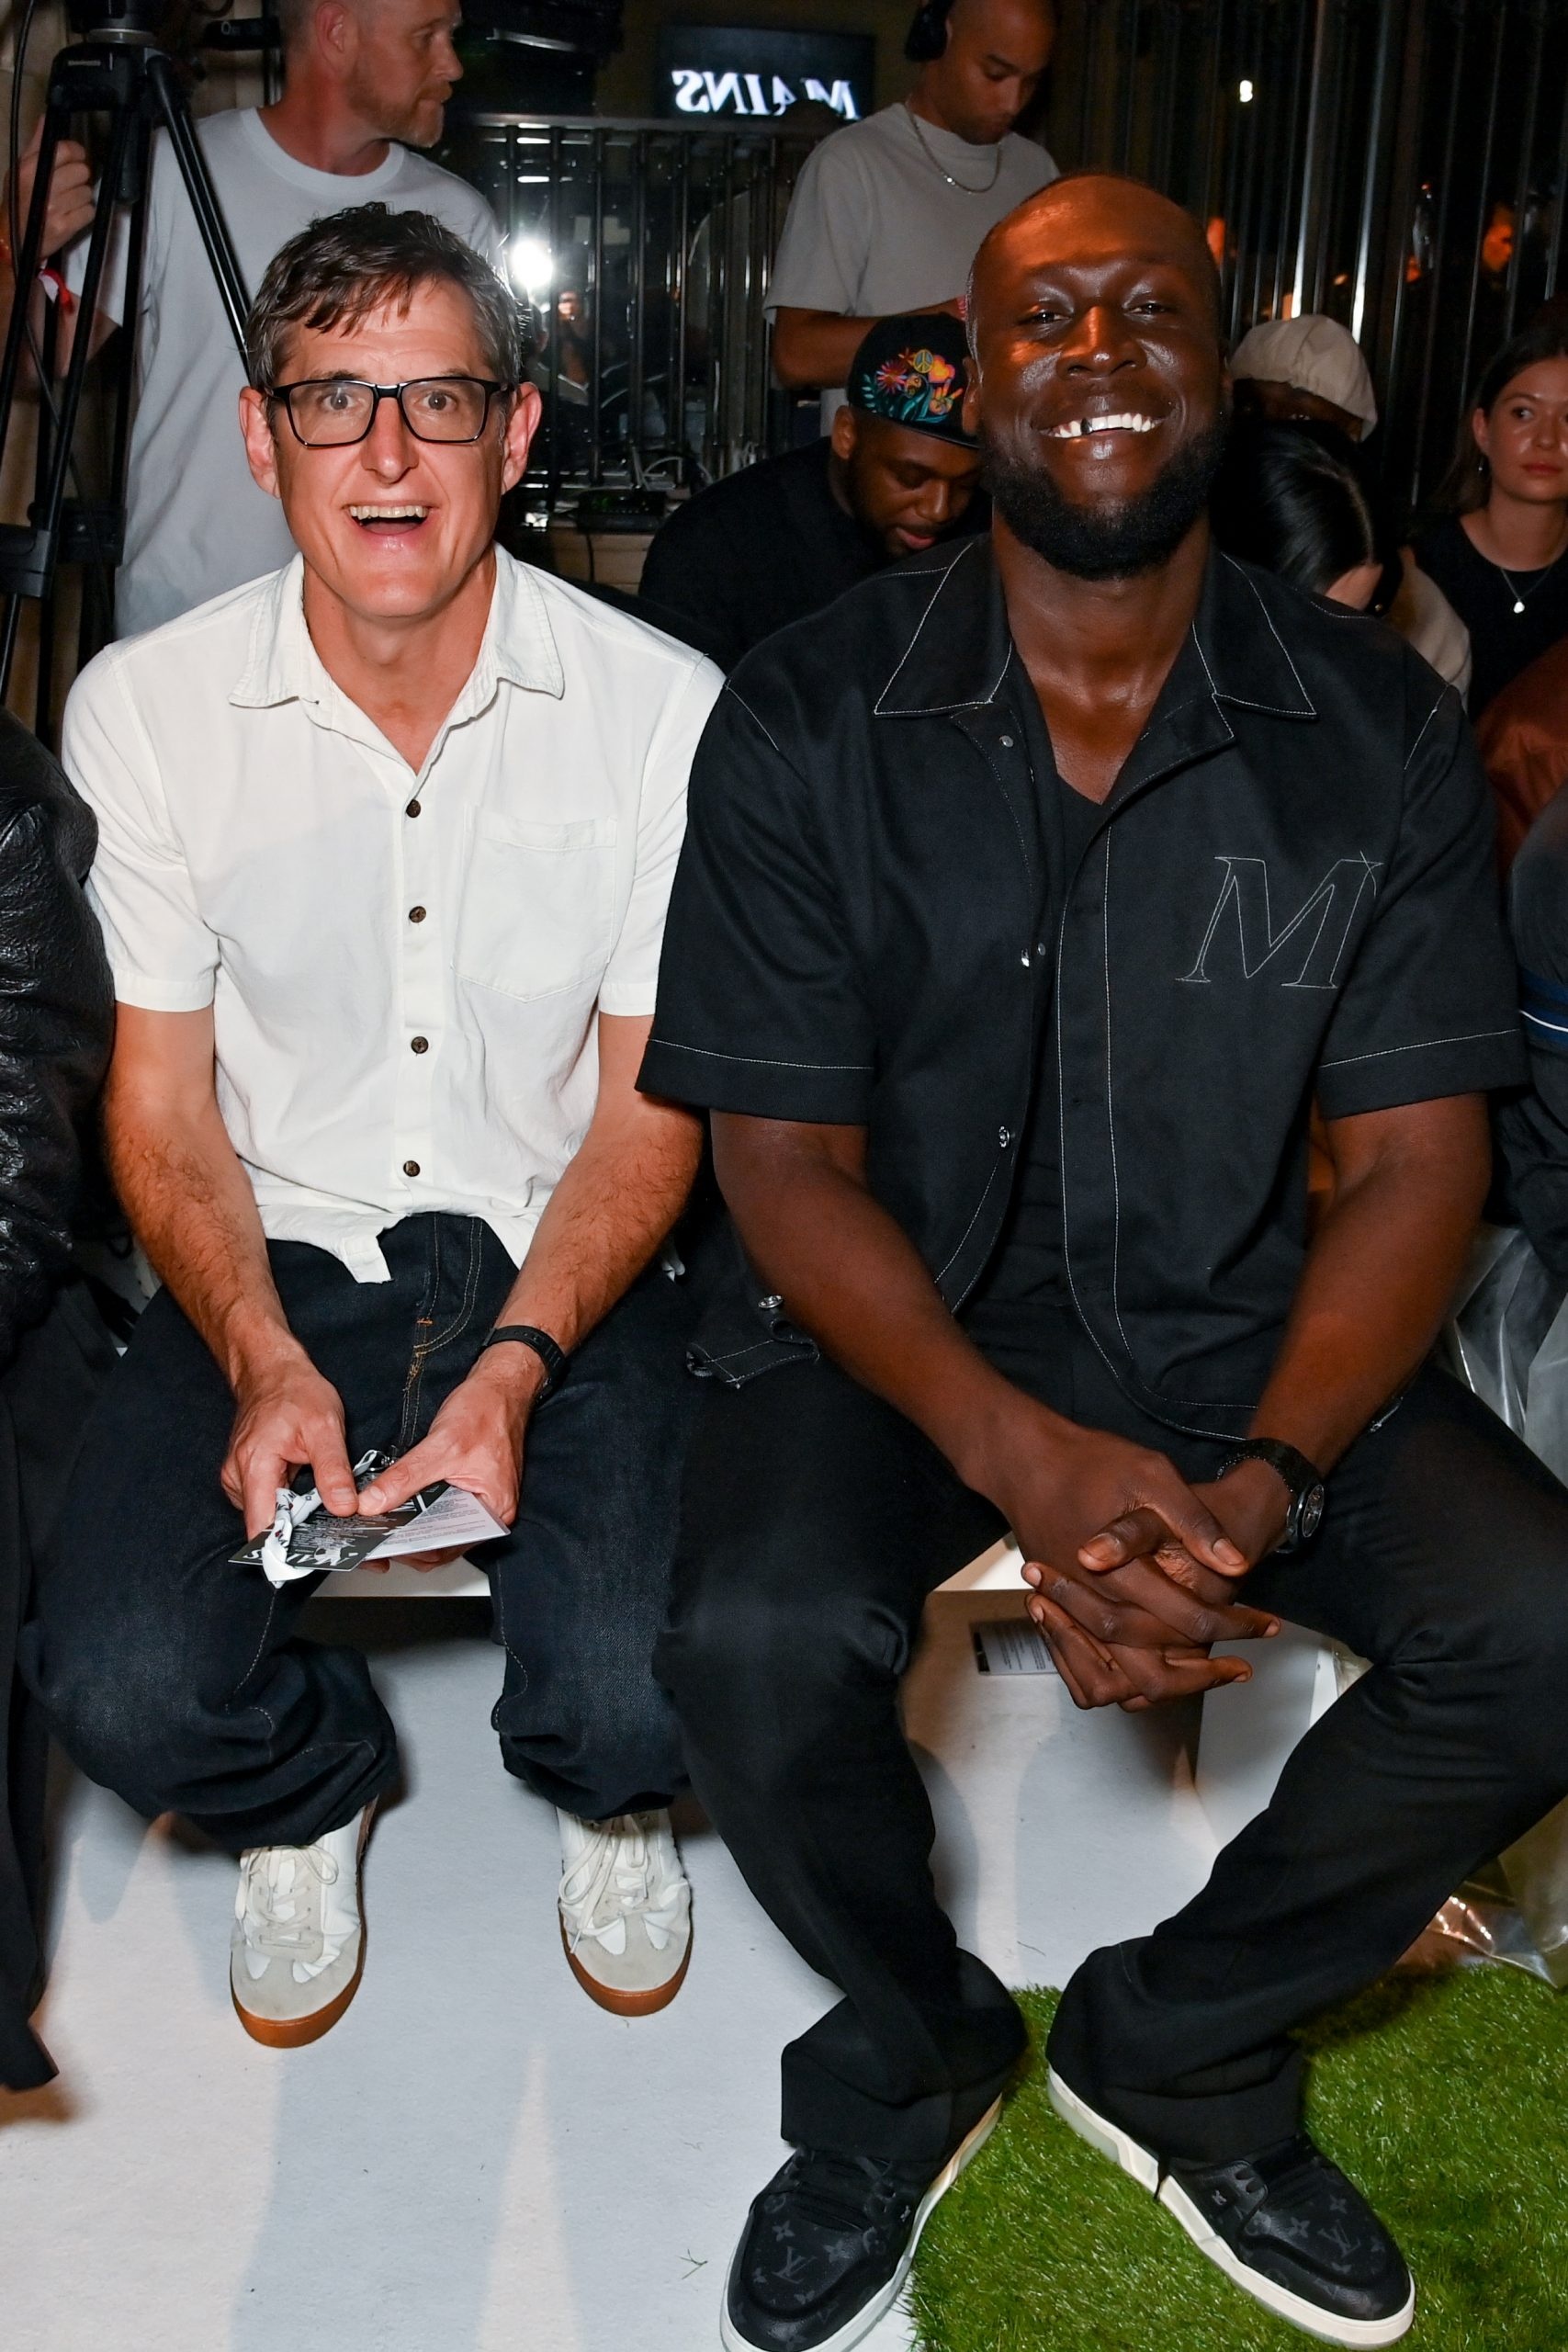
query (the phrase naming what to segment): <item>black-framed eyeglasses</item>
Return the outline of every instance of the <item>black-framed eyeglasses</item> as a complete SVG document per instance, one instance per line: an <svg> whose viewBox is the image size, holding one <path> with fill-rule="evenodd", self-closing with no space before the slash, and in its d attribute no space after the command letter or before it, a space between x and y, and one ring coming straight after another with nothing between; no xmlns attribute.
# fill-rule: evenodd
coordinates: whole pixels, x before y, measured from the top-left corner
<svg viewBox="0 0 1568 2352"><path fill-rule="evenodd" d="M268 397L283 402L297 439L307 447L352 446L369 436L381 400L395 399L409 432L423 442L452 444L472 443L484 434L492 401L516 388L493 380L457 375L413 379L391 386L342 378L309 379L274 387Z"/></svg>

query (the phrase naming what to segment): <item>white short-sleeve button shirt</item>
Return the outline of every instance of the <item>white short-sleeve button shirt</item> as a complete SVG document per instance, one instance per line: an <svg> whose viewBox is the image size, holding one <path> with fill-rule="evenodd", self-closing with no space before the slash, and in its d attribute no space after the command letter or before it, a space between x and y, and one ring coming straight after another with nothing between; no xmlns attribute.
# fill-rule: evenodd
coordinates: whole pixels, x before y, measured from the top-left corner
<svg viewBox="0 0 1568 2352"><path fill-rule="evenodd" d="M519 1263L552 1190L584 1136L598 1089L595 1014L650 1014L693 752L722 681L714 666L660 632L499 551L491 619L475 669L417 775L325 672L303 620L301 560L98 655L74 684L65 717L63 763L99 820L100 842L90 887L122 1002L153 1011L214 1010L219 1102L270 1238L307 1241L333 1252L361 1281L387 1278L378 1233L422 1209L482 1217Z"/></svg>

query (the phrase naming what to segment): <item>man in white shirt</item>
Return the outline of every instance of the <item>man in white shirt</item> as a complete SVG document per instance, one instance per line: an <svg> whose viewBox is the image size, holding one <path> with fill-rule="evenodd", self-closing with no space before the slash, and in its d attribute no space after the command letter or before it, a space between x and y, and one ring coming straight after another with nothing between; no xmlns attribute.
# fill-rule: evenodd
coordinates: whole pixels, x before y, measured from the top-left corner
<svg viewBox="0 0 1568 2352"><path fill-rule="evenodd" d="M501 235L488 204L472 187L412 152L440 139L446 102L462 70L453 45L458 0L281 0L287 86L276 105L213 114L195 126L246 285L254 294L273 254L311 220L365 201L431 212L487 258L499 259ZM116 584L116 634L145 630L285 563L293 550L281 508L253 482L232 420L244 376L175 163L162 134L154 144L139 330L137 403L130 448L125 548ZM121 220L108 254L96 340L122 317L127 226ZM67 283L79 291L87 253L84 237L67 258ZM19 189L24 204L31 181L24 169Z"/></svg>
<svg viewBox="0 0 1568 2352"><path fill-rule="evenodd" d="M825 387L822 426L829 430L855 351L873 322L893 314L943 310L961 316L970 266L986 232L1058 174L1043 147L1012 131L1049 61L1055 28L1054 0L924 0L912 23L905 52L921 67L909 98L831 134L808 157L795 187L768 290L774 371L785 388Z"/></svg>
<svg viewBox="0 0 1568 2352"><path fill-rule="evenodd" d="M148 1815L176 1809L243 1859L231 1972L236 2008L255 2039L292 2046L326 2031L356 1989L362 1946L356 1867L373 1806L397 1770L392 1731L360 1654L293 1637L312 1577L280 1588L230 1555L273 1521L279 1489L304 1470L333 1513L388 1510L438 1479L476 1494L512 1532L484 1548L506 1661L495 1721L505 1763L562 1813L562 1938L584 1989L619 2015L645 2014L674 1996L689 1953L689 1898L663 1808L681 1775L674 1720L649 1665L663 1610L691 1383L682 1369L694 1288L653 1262L686 1198L700 1151L697 1121L637 1091L693 750L721 682L703 658L493 547L500 496L522 475L539 401L521 379L515 309L494 272L430 217L365 207L314 224L277 254L253 312L244 436L256 481L279 500L301 553L284 570L97 658L70 696L64 760L101 827L93 886L119 1001L105 1121L109 1162L133 1227L162 1281L89 1431L29 1671L77 1762ZM371 1448L400 1457L357 1497L351 1465Z"/></svg>

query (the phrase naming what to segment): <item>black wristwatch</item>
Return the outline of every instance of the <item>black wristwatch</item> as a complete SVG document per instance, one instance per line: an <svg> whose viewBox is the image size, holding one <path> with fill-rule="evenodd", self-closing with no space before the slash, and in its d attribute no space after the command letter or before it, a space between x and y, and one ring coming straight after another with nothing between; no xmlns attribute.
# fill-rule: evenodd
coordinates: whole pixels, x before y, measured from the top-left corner
<svg viewBox="0 0 1568 2352"><path fill-rule="evenodd" d="M504 1343L517 1343L529 1347L539 1358L546 1368L546 1378L535 1399L541 1404L559 1387L567 1376L570 1363L567 1354L549 1334L535 1327L520 1324L494 1328L484 1343L485 1349Z"/></svg>
<svg viewBox="0 0 1568 2352"><path fill-rule="evenodd" d="M1299 1451L1283 1442L1258 1437L1241 1443L1224 1463L1219 1475L1223 1477L1247 1460L1257 1459L1267 1462L1278 1472L1292 1493L1284 1534L1274 1550L1286 1555L1301 1549L1313 1539L1321 1524L1326 1503L1326 1487L1321 1473Z"/></svg>

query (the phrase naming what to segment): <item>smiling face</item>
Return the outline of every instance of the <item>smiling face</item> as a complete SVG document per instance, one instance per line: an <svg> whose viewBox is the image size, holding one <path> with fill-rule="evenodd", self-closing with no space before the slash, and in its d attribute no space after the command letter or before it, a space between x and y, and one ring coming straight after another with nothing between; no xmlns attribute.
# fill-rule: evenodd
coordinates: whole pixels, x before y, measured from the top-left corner
<svg viewBox="0 0 1568 2352"><path fill-rule="evenodd" d="M986 450L986 477L1008 522L1015 506L1060 522L1067 538L1054 560L1088 576L1114 576L1120 564L1134 571L1162 559L1197 521L1224 441L1229 390L1219 339L1217 280L1201 232L1179 208L1140 184L1088 175L1055 185L1021 207L987 238L976 263L969 313L976 364L964 415Z"/></svg>
<svg viewBox="0 0 1568 2352"><path fill-rule="evenodd" d="M453 40L461 19L457 0L350 0L344 10L344 95L358 117L380 136L418 149L433 146L441 136L446 102L462 72Z"/></svg>
<svg viewBox="0 0 1568 2352"><path fill-rule="evenodd" d="M1568 358L1537 361L1507 383L1489 412L1476 410L1471 424L1478 448L1489 459L1494 487L1512 498L1531 505L1568 500Z"/></svg>
<svg viewBox="0 0 1568 2352"><path fill-rule="evenodd" d="M539 411L538 392L525 385L518 395L496 398L479 442L450 445L423 441L410 432L394 400L381 401L368 437L350 446L302 447L282 405L248 388L242 395L242 420L251 469L259 486L280 499L289 528L318 586L362 619L407 621L433 617L447 605L490 554L502 495L521 479ZM288 383L333 377L385 385L442 376L494 377L470 301L459 287L435 281L416 286L406 305L393 300L345 329L295 328L288 337L278 376Z"/></svg>

